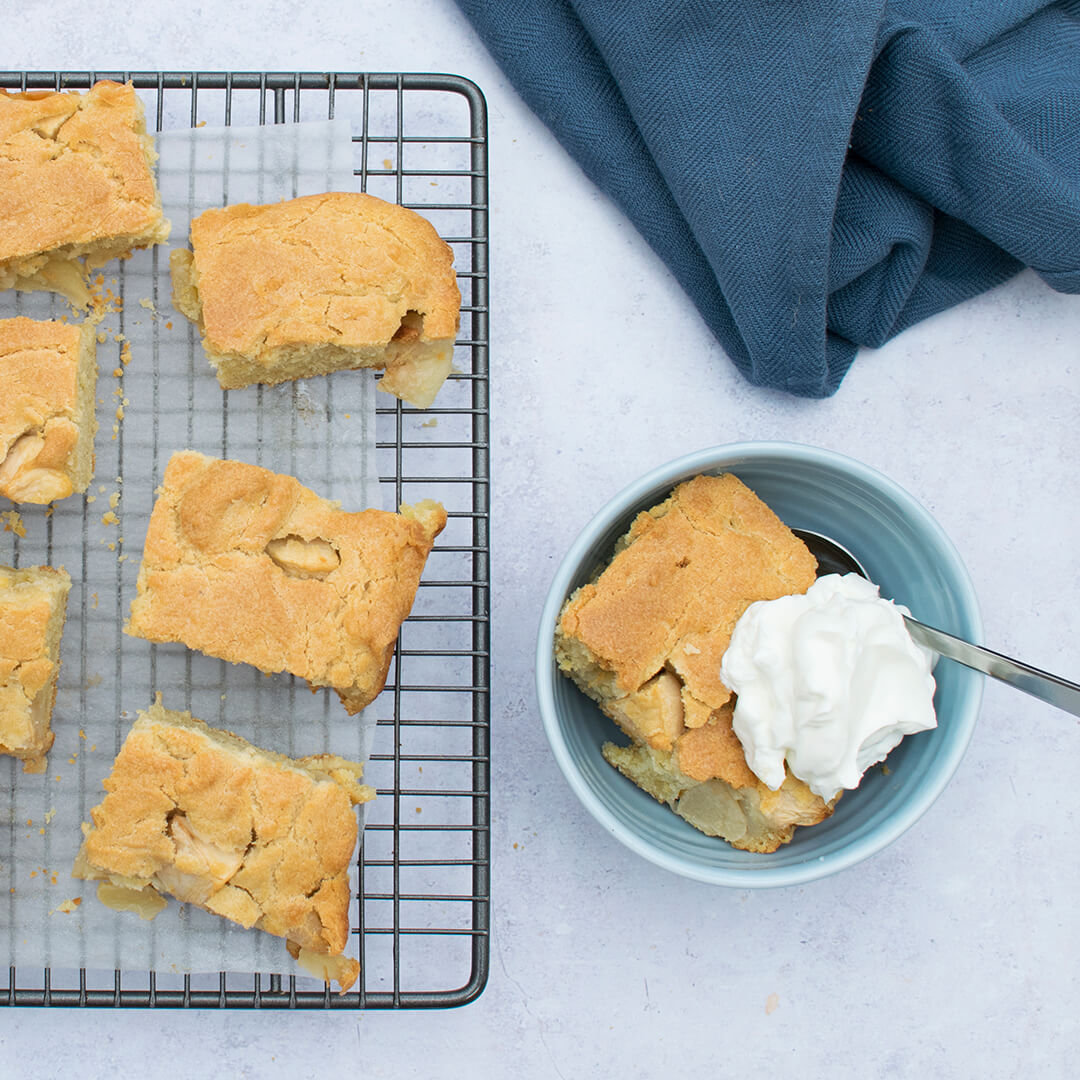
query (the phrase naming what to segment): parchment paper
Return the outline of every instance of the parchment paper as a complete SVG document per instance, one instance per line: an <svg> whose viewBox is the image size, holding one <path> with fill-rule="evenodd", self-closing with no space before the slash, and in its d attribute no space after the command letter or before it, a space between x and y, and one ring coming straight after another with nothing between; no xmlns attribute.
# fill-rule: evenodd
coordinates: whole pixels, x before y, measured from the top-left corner
<svg viewBox="0 0 1080 1080"><path fill-rule="evenodd" d="M97 900L95 885L69 877L84 822L103 796L102 783L136 713L160 690L166 707L182 709L268 749L294 755L331 751L366 762L375 719L349 718L333 692L313 693L287 676L265 677L252 667L225 664L174 645L154 646L121 633L132 597L155 489L171 452L185 447L253 462L290 474L351 510L381 504L375 459L375 385L371 372L349 372L303 382L222 393L203 354L196 329L171 308L167 248L161 247L124 262L104 266L100 286L123 299L100 326L96 476L87 498L78 495L46 508L19 507L25 539L3 532L0 558L25 564L65 564L73 579L62 649L62 673L52 724L57 737L44 776L27 776L12 758L0 758L0 780L10 791L10 807L0 807L0 914L0 941L15 966L171 972L299 973L280 940L173 901L153 922L107 909ZM171 246L186 246L189 220L205 208L244 201L259 203L329 190L355 190L350 123L337 120L266 127L172 131L158 136L158 175L166 215L172 222ZM60 317L67 307L54 296L0 292L0 316Z"/></svg>

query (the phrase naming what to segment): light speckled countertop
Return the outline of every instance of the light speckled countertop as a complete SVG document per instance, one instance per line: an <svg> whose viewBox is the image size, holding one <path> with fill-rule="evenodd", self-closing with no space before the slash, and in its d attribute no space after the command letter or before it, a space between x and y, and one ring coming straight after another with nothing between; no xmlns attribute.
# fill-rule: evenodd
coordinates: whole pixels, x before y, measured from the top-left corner
<svg viewBox="0 0 1080 1080"><path fill-rule="evenodd" d="M975 738L952 785L922 821L891 848L858 868L805 888L749 893L710 888L668 875L609 840L574 800L549 754L534 703L532 657L536 620L556 561L599 503L652 465L715 442L788 438L840 450L884 471L929 506L965 557L979 593L988 644L1065 675L1080 676L1077 563L1080 546L1080 298L1053 294L1031 274L912 329L881 350L862 354L835 398L813 403L755 389L739 378L665 269L518 100L449 0L331 3L98 3L88 21L85 5L55 0L46 19L33 3L5 13L3 68L452 71L478 81L490 105L493 548L493 925L490 985L476 1004L435 1013L299 1014L7 1011L0 1027L0 1076L122 1076L157 1062L176 1076L641 1077L708 1069L717 1077L783 1070L814 1078L1067 1076L1079 1045L1076 897L1080 880L1074 774L1080 761L1078 721L997 685L988 685Z"/></svg>

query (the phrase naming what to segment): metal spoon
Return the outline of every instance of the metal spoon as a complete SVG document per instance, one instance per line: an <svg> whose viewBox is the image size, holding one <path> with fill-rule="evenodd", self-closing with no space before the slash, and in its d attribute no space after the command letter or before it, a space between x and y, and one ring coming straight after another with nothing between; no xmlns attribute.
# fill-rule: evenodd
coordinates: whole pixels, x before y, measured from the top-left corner
<svg viewBox="0 0 1080 1080"><path fill-rule="evenodd" d="M1080 685L990 650L973 644L920 622L909 616L903 617L913 640L948 658L993 677L1076 716L1080 716ZM818 575L856 573L869 580L868 574L854 555L835 541L821 534L806 529L793 529L794 534L802 539L817 560Z"/></svg>

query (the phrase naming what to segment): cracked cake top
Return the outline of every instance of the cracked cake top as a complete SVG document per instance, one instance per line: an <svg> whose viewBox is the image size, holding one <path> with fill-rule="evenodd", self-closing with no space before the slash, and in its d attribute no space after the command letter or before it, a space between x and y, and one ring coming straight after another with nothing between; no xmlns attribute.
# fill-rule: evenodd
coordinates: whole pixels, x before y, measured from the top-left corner
<svg viewBox="0 0 1080 1080"><path fill-rule="evenodd" d="M254 927L287 939L296 949L329 956L340 956L348 942L350 890L348 874L359 831L354 806L374 798L374 790L360 783L361 766L331 754L295 759L258 749L236 735L212 728L188 713L166 710L159 701L139 714L104 782L106 798L90 812L92 820L76 868L76 876L105 880L134 894L148 888L163 891L250 928ZM345 990L358 971L354 961L329 969Z"/></svg>
<svg viewBox="0 0 1080 1080"><path fill-rule="evenodd" d="M107 259L133 247L164 240L168 233L151 167L156 157L150 137L145 134L143 107L132 86L102 80L85 93L40 91L12 94L0 90L0 283L5 283L5 267L25 276L40 270L50 253L68 259L97 251Z"/></svg>

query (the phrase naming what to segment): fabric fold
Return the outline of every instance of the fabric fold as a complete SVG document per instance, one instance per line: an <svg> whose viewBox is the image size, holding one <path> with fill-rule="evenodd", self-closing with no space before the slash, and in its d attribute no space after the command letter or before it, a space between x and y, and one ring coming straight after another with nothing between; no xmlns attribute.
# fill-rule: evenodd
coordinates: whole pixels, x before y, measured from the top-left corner
<svg viewBox="0 0 1080 1080"><path fill-rule="evenodd" d="M753 383L815 398L834 393L861 345L877 346L911 324L1001 282L1026 264L1063 292L1080 289L1080 0L1051 4L1028 0L854 0L841 8L821 2L718 4L677 0L660 7L640 0L456 0L517 88L595 183L619 205L678 279L737 368Z"/></svg>

